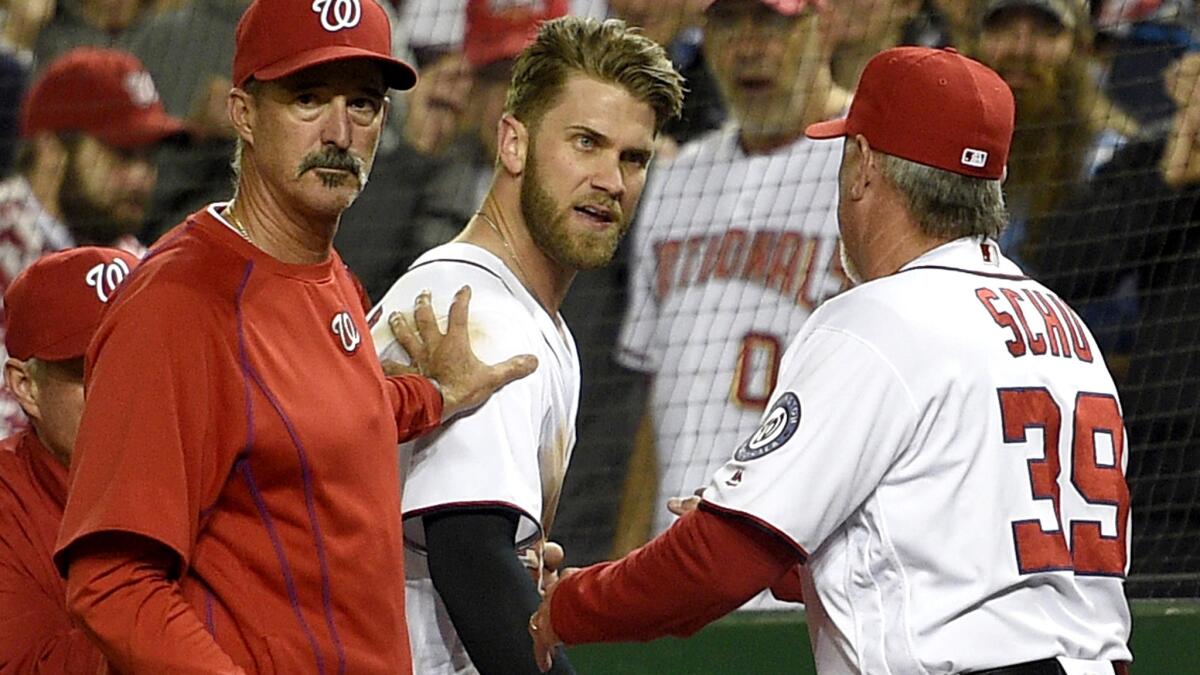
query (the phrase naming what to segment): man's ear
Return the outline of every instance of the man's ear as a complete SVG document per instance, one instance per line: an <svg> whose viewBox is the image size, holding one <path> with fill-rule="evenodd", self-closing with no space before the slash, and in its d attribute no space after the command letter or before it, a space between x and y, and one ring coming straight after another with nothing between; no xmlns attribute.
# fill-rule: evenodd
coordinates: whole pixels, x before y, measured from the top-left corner
<svg viewBox="0 0 1200 675"><path fill-rule="evenodd" d="M34 155L34 172L43 176L53 176L51 181L56 193L66 176L70 157L70 153L65 143L56 134L49 132L40 132L31 139Z"/></svg>
<svg viewBox="0 0 1200 675"><path fill-rule="evenodd" d="M529 145L529 133L525 124L509 113L504 113L497 124L498 158L500 163L508 173L514 176L520 176L524 171Z"/></svg>
<svg viewBox="0 0 1200 675"><path fill-rule="evenodd" d="M866 138L862 134L857 134L851 138L847 138L847 144L853 144L854 148L855 160L849 168L851 172L849 184L850 197L856 200L860 200L865 196L866 188L872 181L872 177L879 169L876 156L872 151Z"/></svg>
<svg viewBox="0 0 1200 675"><path fill-rule="evenodd" d="M40 419L40 408L37 402L38 398L37 394L38 386L36 381L31 375L25 362L9 357L4 364L4 380L7 387L17 400L21 407L29 418L36 420Z"/></svg>
<svg viewBox="0 0 1200 675"><path fill-rule="evenodd" d="M227 110L230 121L235 131L243 142L253 144L254 121L256 109L254 96L237 86L230 90L227 102Z"/></svg>

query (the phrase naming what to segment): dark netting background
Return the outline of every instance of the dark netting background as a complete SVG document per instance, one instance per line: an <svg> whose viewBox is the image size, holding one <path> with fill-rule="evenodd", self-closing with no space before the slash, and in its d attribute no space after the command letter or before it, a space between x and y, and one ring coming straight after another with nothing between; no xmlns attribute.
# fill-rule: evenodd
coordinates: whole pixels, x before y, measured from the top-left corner
<svg viewBox="0 0 1200 675"><path fill-rule="evenodd" d="M1128 475L1134 499L1131 597L1200 597L1200 68L1195 8L1190 0L1054 0L998 9L972 0L829 0L818 26L805 28L761 14L749 21L702 11L704 0L578 0L564 4L574 13L625 18L665 45L690 87L683 119L667 128L634 228L611 267L579 274L563 309L582 357L583 390L575 452L554 531L573 564L599 560L631 548L662 526L658 502L701 485L761 411L784 346L811 309L846 286L836 249L836 178L838 153L801 148L794 133L814 110L834 117L847 106L863 65L877 50L901 44L951 45L994 66L1017 91L1017 128L1005 191L1013 219L1001 242L1006 252L1077 308L1095 332L1121 390L1130 446ZM378 299L420 252L454 236L478 206L490 180L495 128L511 63L502 54L468 61L463 43L472 39L463 0L392 0L396 52L419 65L423 80L412 93L392 93L391 114L368 189L345 214L336 244L373 299ZM0 161L9 181L20 176L19 96L41 67L75 45L98 44L129 49L145 63L169 112L188 119L197 135L190 145L159 150L156 183L141 238L146 245L197 207L229 197L232 133L224 117L236 24L245 0L0 0ZM554 5L546 0L493 0L494 9ZM87 90L74 100L88 106Z"/></svg>

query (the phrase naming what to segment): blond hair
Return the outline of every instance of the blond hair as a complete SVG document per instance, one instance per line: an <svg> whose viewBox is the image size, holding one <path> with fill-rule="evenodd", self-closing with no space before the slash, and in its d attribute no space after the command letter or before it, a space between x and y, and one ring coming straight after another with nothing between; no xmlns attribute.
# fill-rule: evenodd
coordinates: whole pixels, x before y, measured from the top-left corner
<svg viewBox="0 0 1200 675"><path fill-rule="evenodd" d="M570 74L577 73L622 87L637 99L649 105L654 110L656 131L661 131L666 124L680 115L683 101L683 78L675 69L661 46L617 19L601 21L591 18L568 16L543 23L533 43L516 59L504 110L532 128L536 126L545 112L556 104Z"/></svg>

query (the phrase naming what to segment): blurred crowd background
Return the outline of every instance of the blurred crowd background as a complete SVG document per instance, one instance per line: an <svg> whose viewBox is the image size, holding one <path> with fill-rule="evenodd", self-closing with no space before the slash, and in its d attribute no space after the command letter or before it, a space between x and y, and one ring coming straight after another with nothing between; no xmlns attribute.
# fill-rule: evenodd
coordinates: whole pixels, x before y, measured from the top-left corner
<svg viewBox="0 0 1200 675"><path fill-rule="evenodd" d="M836 152L815 149L799 133L807 120L844 114L866 61L881 49L904 44L953 47L996 68L1016 94L1017 123L1005 193L1012 219L1000 245L1087 319L1121 389L1130 446L1129 475L1133 498L1132 597L1200 597L1200 54L1200 20L1193 0L827 0L794 17L752 0L382 0L392 17L397 54L418 66L422 79L411 93L392 92L392 108L369 186L344 216L335 245L375 301L423 250L452 238L475 211L490 182L498 121L512 64L536 22L566 13L623 19L665 46L688 84L684 115L662 138L637 220L614 266L580 274L562 311L579 342L584 374L579 435L553 538L565 543L569 563L593 562L627 550L668 524L661 502L699 487L758 421L786 341L817 304L848 286L836 252ZM0 292L24 266L46 252L81 244L118 244L136 252L201 206L230 197L233 131L225 116L235 25L249 0L0 0ZM52 108L97 106L102 97L91 89L60 87L31 96L32 86L56 60L83 46L129 51L150 75L137 90L187 122L187 137L143 144L117 143L85 133L33 133ZM23 423L12 404L0 408L9 431Z"/></svg>

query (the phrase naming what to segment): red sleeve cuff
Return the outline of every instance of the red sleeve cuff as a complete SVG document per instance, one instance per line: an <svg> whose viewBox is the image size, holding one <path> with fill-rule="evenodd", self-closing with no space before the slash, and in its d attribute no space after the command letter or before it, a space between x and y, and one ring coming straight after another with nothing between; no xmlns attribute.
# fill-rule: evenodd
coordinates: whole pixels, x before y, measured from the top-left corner
<svg viewBox="0 0 1200 675"><path fill-rule="evenodd" d="M387 378L393 397L393 404L397 426L398 443L403 443L424 434L440 425L443 408L443 399L440 391L432 381L420 375L402 375Z"/></svg>
<svg viewBox="0 0 1200 675"><path fill-rule="evenodd" d="M797 554L789 543L740 519L700 510L683 516L666 532L623 559L590 566L561 581L551 600L551 616L555 633L567 644L650 640L667 635L686 636L736 608L773 583L798 564Z"/></svg>

